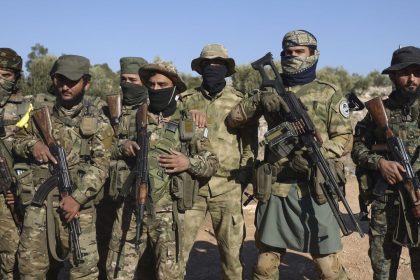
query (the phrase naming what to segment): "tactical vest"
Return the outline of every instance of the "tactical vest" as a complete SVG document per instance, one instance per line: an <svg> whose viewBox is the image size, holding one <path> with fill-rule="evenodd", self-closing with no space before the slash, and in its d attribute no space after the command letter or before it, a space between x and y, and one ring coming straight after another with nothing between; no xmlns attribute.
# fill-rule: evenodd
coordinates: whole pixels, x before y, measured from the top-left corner
<svg viewBox="0 0 420 280"><path fill-rule="evenodd" d="M98 118L100 113L97 107L99 103L98 98L93 102L87 99L83 99L84 104L82 110L79 115L83 117L73 119L65 118L57 115L57 113L53 110L54 121L62 124L67 127L71 127L80 137L81 141L80 151L79 153L80 159L76 168L69 167L70 176L74 190L81 183L81 179L89 167L90 163L92 149L91 146L91 141L98 129ZM18 175L17 179L19 183L19 191L23 205L27 205L30 204L37 188L47 179L51 176L47 164L39 165L32 163L28 164L26 162L14 164L14 170ZM96 196L94 200L83 205L84 208L91 207L94 203L96 204L103 196L103 189ZM39 107L46 104L37 104L35 101L35 108ZM62 139L57 138L57 142ZM53 191L58 194L57 190Z"/></svg>

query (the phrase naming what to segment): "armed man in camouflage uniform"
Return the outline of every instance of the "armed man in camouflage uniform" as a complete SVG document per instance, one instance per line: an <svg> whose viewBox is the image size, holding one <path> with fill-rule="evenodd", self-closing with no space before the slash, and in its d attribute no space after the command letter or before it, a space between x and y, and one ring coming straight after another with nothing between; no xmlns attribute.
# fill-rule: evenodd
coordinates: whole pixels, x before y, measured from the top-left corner
<svg viewBox="0 0 420 280"><path fill-rule="evenodd" d="M109 176L110 177L105 186L105 197L98 206L97 233L98 231L98 246L100 257L100 261L99 266L101 277L106 275L106 260L108 252L109 243L112 232L112 228L115 218L118 194L128 175L129 168L124 160L119 155L117 147L128 139L130 122L135 119L135 115L140 104L147 101L147 88L143 85L138 72L141 67L147 65L147 61L140 57L122 57L120 60L120 85L122 93L110 94L112 97L104 111L109 117L116 136L112 151ZM120 115L116 118L110 115L110 107L120 108ZM151 262L146 268L148 272L153 267Z"/></svg>
<svg viewBox="0 0 420 280"><path fill-rule="evenodd" d="M278 170L277 174L273 174L266 186L256 186L261 196L256 211L256 240L259 251L257 262L254 268L254 279L278 279L280 262L287 249L310 253L320 272L321 279L347 279L346 273L336 253L342 249L339 227L317 183L322 177L311 170L307 153L297 144L296 150L283 159L267 148L264 162ZM287 91L297 95L308 110L309 115L323 140L322 151L324 157L335 165L339 165L338 159L351 149L352 131L347 102L334 86L316 79L316 66L319 55L316 38L307 31L298 30L289 32L284 36L282 44L282 77ZM284 109L281 98L275 92L267 91L257 93L253 96L242 101L228 117L228 124L235 127L245 124L264 115L270 130L281 123L279 112ZM343 164L340 165L340 176L344 181Z"/></svg>
<svg viewBox="0 0 420 280"><path fill-rule="evenodd" d="M27 159L31 168L23 172L19 177L22 189L21 194L22 201L27 205L18 252L19 273L22 279L45 279L49 266L51 257L57 260L69 257L70 265L70 274L72 279L94 279L98 277L98 258L95 223L96 217L94 202L108 175L110 152L113 134L112 129L105 115L97 108L100 102L98 98L94 100L85 96L85 91L89 89L90 81L89 69L90 63L87 58L75 55L63 55L56 60L50 73L55 91L56 97L55 105L50 109L52 129L52 135L63 148L67 159L71 182L75 191L69 196L59 198L58 188L54 188L50 193L43 206L39 207L31 204L32 197L44 181L51 176L47 163L57 161L43 142L42 138L33 121L29 122L29 127L20 131L16 134L16 142L13 146L14 150L18 155ZM79 238L83 262L75 265L73 252L70 248L68 230L68 222L73 219L79 219L81 230ZM35 104L36 108L44 104Z"/></svg>
<svg viewBox="0 0 420 280"><path fill-rule="evenodd" d="M13 157L11 153L11 149L16 128L16 124L28 109L30 103L24 98L17 88L17 83L21 75L22 63L22 58L13 50L9 48L0 48L0 136L2 142L0 146L2 156L6 157L9 168L12 172ZM11 212L15 201L14 194L8 192L5 196L4 192L0 194L0 279L13 279L13 270L15 263L15 257L18 246L19 238L18 228Z"/></svg>
<svg viewBox="0 0 420 280"><path fill-rule="evenodd" d="M157 64L150 64L141 68L139 73L142 80L148 89L150 103L148 107L148 124L149 146L148 157L150 192L147 213L143 221L142 242L137 251L135 247L136 236L135 199L129 195L118 210L109 252L107 263L109 279L133 279L138 264L147 247L151 248L155 262L155 278L160 279L183 279L183 258L180 249L180 243L183 239L182 234L182 226L184 206L189 200L191 208L192 201L198 190L199 181L207 181L216 171L218 167L218 160L210 150L207 129L194 128L191 118L188 113L177 108L176 96L186 90L186 86L179 76L174 66L168 63L161 62ZM138 150L143 148L137 144L135 119L132 115L127 124L122 122L121 127L126 127L127 136L119 142L116 152L119 158L125 160L130 171L133 167L133 160ZM143 279L143 275L138 276Z"/></svg>
<svg viewBox="0 0 420 280"><path fill-rule="evenodd" d="M192 209L185 212L185 225L184 229L186 233L183 243L183 251L186 264L192 247L199 229L205 218L207 212L210 213L221 257L223 279L242 279L243 269L240 258L240 253L244 236L244 222L241 202L242 194L241 183L246 185L253 162L253 153L251 149L252 140L256 143L257 131L257 126L252 126L247 130L228 129L225 124L225 119L231 109L241 101L245 95L226 83L225 78L231 76L235 71L235 61L229 57L225 47L218 44L211 44L204 47L199 58L194 59L191 63L192 69L202 75L203 81L200 87L182 94L181 100L185 109L203 112L207 119L210 139L220 163L220 167L216 175L212 177L208 183L200 188L198 197Z"/></svg>
<svg viewBox="0 0 420 280"><path fill-rule="evenodd" d="M370 236L369 240L370 244L369 252L375 280L396 279L402 246L408 246L411 262L411 268L415 279L420 279L420 262L419 233L418 222L412 217L419 218L420 205L408 210L403 202L402 176L404 169L399 163L391 160L386 152L372 152L372 145L386 143L384 131L377 127L369 113L365 118L356 125L354 146L352 152L352 158L357 165L368 170L371 177L370 189L372 202L371 209ZM388 99L384 100L384 105L389 122L389 126L395 135L401 138L410 157L413 169L417 174L420 169L420 160L418 153L420 146L420 131L419 127L420 115L419 105L420 87L420 48L414 47L404 47L393 52L391 66L385 69L381 74L388 74L395 87ZM383 196L373 196L373 190L377 181L382 177L389 185Z"/></svg>

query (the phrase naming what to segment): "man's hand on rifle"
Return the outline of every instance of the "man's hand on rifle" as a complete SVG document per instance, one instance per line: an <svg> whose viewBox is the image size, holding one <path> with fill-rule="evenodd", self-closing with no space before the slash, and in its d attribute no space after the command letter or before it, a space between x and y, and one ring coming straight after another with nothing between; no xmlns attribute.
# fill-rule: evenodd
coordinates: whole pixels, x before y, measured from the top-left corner
<svg viewBox="0 0 420 280"><path fill-rule="evenodd" d="M160 166L164 168L166 173L179 173L188 170L189 166L190 166L190 162L188 157L177 151L171 149L171 154L166 154L160 155L158 159L159 165Z"/></svg>
<svg viewBox="0 0 420 280"><path fill-rule="evenodd" d="M137 153L138 150L140 150L140 148L138 144L134 141L128 140L123 144L123 154L128 157L135 157Z"/></svg>
<svg viewBox="0 0 420 280"><path fill-rule="evenodd" d="M8 205L14 205L14 204L16 200L15 195L9 191L8 191L5 197L6 203Z"/></svg>
<svg viewBox="0 0 420 280"><path fill-rule="evenodd" d="M64 211L65 215L64 216L67 222L69 222L74 218L79 218L79 215L80 205L74 198L70 196L65 196L67 197L63 197L60 203L60 208Z"/></svg>
<svg viewBox="0 0 420 280"><path fill-rule="evenodd" d="M261 95L261 102L264 108L267 112L278 112L281 110L285 110L287 113L289 110L287 105L281 96L274 92L263 92Z"/></svg>
<svg viewBox="0 0 420 280"><path fill-rule="evenodd" d="M35 160L40 163L46 163L49 161L54 162L52 163L57 164L57 160L55 158L51 153L47 145L46 145L40 141L39 141L35 143L32 148L32 154Z"/></svg>
<svg viewBox="0 0 420 280"><path fill-rule="evenodd" d="M403 181L403 176L402 178L401 172L405 172L405 170L403 166L399 163L394 161L389 161L383 158L379 160L378 164L378 168L382 176L385 180L388 183L392 185L396 184L402 181Z"/></svg>
<svg viewBox="0 0 420 280"><path fill-rule="evenodd" d="M207 125L207 119L205 115L205 114L200 111L196 110L190 110L190 113L193 120L197 127L202 128L206 127Z"/></svg>

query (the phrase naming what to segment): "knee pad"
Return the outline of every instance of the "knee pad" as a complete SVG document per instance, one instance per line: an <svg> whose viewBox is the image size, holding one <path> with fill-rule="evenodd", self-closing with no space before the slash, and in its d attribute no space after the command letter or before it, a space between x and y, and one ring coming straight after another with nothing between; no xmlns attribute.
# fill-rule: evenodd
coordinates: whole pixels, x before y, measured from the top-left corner
<svg viewBox="0 0 420 280"><path fill-rule="evenodd" d="M274 274L278 272L278 268L280 264L280 255L279 253L271 252L263 252L258 255L256 266L255 264L254 269L254 274L260 275L266 277Z"/></svg>
<svg viewBox="0 0 420 280"><path fill-rule="evenodd" d="M335 252L334 254L322 255L312 255L312 256L320 274L320 278L324 280L346 280L349 278L348 277L345 270L340 261L337 254Z"/></svg>

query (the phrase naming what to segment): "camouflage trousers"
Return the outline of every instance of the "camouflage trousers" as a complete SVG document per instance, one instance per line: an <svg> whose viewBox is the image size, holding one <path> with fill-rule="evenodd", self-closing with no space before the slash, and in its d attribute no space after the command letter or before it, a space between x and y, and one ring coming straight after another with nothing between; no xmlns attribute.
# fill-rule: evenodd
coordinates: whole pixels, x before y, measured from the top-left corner
<svg viewBox="0 0 420 280"><path fill-rule="evenodd" d="M49 269L51 254L48 250L49 247L46 221L47 217L47 207L28 206L25 213L24 222L18 250L18 263L20 276L22 280L31 279L46 279L46 275ZM94 207L81 211L79 219L81 230L81 234L79 240L83 258L83 262L77 265L74 263L73 254L70 249L68 230L66 223L62 221L55 206L52 212L55 223L57 247L57 251L65 255L69 252L70 270L70 275L71 279L94 279L98 278L98 270L97 265L99 258L96 243L96 231L95 227L96 213Z"/></svg>
<svg viewBox="0 0 420 280"><path fill-rule="evenodd" d="M257 261L253 269L253 280L279 280L279 269L282 259L286 253L286 249L271 247L258 241L258 236L256 236L256 244L259 250ZM321 255L311 254L312 257L317 267L321 280L348 280L349 278L336 252L332 254L327 254Z"/></svg>
<svg viewBox="0 0 420 280"><path fill-rule="evenodd" d="M134 207L133 202L125 203L117 209L117 215L113 226L113 230L107 260L107 275L108 279L137 279L136 270L140 270L138 277L140 279L145 279L172 280L183 279L182 264L183 258L180 254L179 241L175 227L172 206L163 207L159 207L153 218L150 214L145 216L142 226L141 242L138 249L135 248L136 238L136 218L133 212ZM146 263L152 265L153 272L138 268ZM182 215L178 213L180 221L180 230L182 230ZM150 254L153 259L151 262ZM147 255L149 258L144 258Z"/></svg>
<svg viewBox="0 0 420 280"><path fill-rule="evenodd" d="M243 266L241 261L240 254L245 234L244 220L243 216L241 200L241 188L232 187L231 191L214 197L210 196L206 197L199 195L194 203L192 209L185 212L184 221L184 233L183 237L182 250L184 257L184 264L187 264L190 252L198 233L208 211L211 217L213 228L214 229L220 255L222 268L222 279L243 279Z"/></svg>
<svg viewBox="0 0 420 280"><path fill-rule="evenodd" d="M374 280L396 279L402 247L399 245L393 242L393 234L398 222L399 212L399 205L397 205L396 196L389 195L383 200L375 200L371 206L371 215L369 241L370 246L369 251L369 255L374 274L373 277ZM420 247L409 248L409 253L411 261L411 271L412 269L414 279L420 280Z"/></svg>
<svg viewBox="0 0 420 280"><path fill-rule="evenodd" d="M16 252L18 247L19 239L19 233L9 209L7 206L3 195L1 193L0 198L0 279L13 279L13 271L15 264L15 260Z"/></svg>

